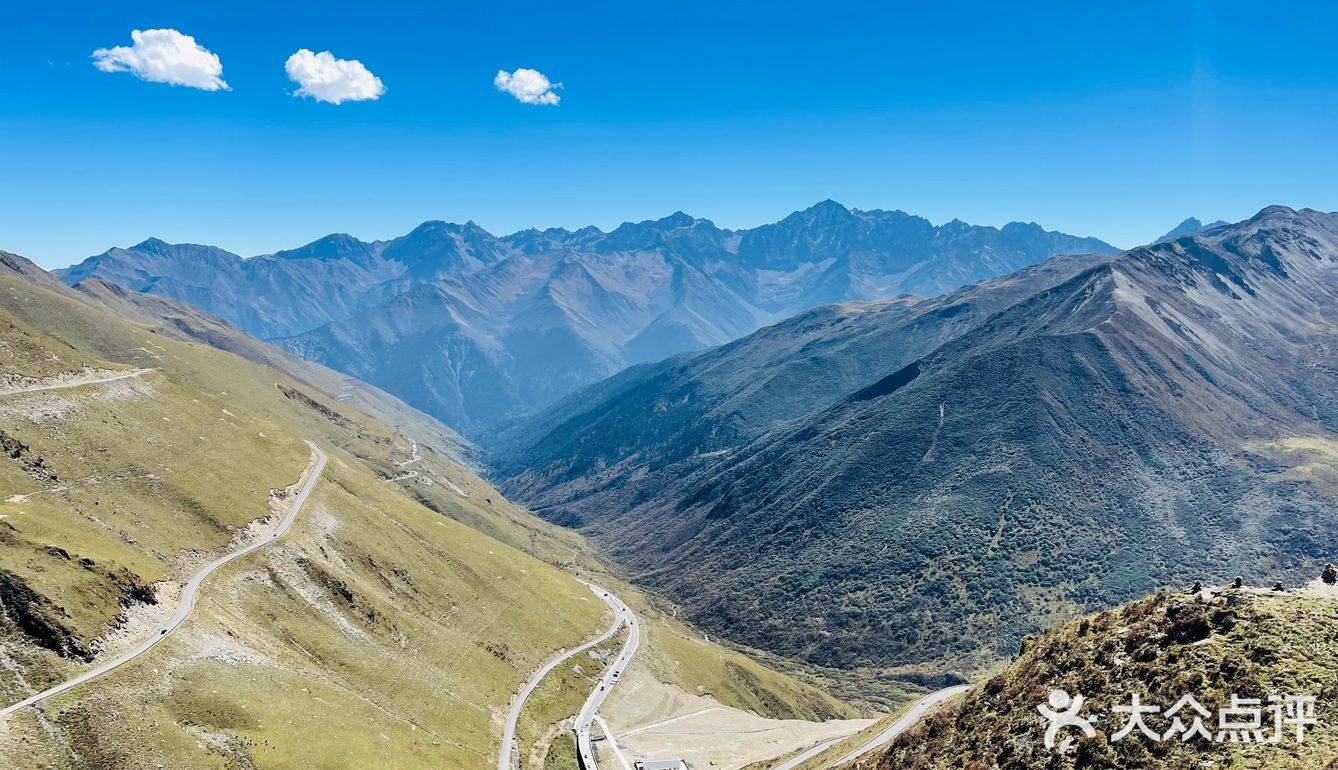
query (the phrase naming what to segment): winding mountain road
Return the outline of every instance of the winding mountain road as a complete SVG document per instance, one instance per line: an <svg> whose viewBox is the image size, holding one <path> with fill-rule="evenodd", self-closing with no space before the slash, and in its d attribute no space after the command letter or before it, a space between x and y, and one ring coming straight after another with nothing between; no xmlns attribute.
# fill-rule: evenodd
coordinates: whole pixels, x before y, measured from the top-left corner
<svg viewBox="0 0 1338 770"><path fill-rule="evenodd" d="M525 703L547 674L570 658L599 645L615 635L630 614L625 605L606 590L589 582L582 581L587 587L604 601L614 613L614 620L608 630L598 637L559 655L547 663L525 686L512 704L504 727L503 738L497 765L498 770L514 770L518 765L517 749L515 735L518 720ZM587 720L586 727L588 733L589 724Z"/></svg>
<svg viewBox="0 0 1338 770"><path fill-rule="evenodd" d="M179 605L176 612L160 632L126 653L91 670L0 710L1 718L101 676L143 655L160 643L188 619L194 608L203 581L219 568L269 544L288 531L321 476L328 458L325 452L310 441L306 441L316 462L311 466L289 511L271 536L218 558L194 574L182 589Z"/></svg>
<svg viewBox="0 0 1338 770"><path fill-rule="evenodd" d="M578 764L582 770L598 770L596 755L592 747L591 726L598 717L598 710L608 696L638 648L640 639L640 625L631 609L614 595L605 592L605 599L616 612L615 631L618 624L625 622L629 629L628 638L619 656L599 680L577 716L574 728L576 735ZM606 737L612 745L616 737L604 726ZM615 746L614 751L627 770L631 770Z"/></svg>
<svg viewBox="0 0 1338 770"><path fill-rule="evenodd" d="M416 440L412 441L411 455L409 459L395 463L400 467L404 467L419 462L422 458L419 452Z"/></svg>
<svg viewBox="0 0 1338 770"><path fill-rule="evenodd" d="M846 765L887 744L915 724L932 708L943 701L961 694L970 689L968 685L947 688L928 694L888 727L842 757L824 766L822 770L828 770ZM773 767L772 770L793 770L845 738L837 738L819 744Z"/></svg>

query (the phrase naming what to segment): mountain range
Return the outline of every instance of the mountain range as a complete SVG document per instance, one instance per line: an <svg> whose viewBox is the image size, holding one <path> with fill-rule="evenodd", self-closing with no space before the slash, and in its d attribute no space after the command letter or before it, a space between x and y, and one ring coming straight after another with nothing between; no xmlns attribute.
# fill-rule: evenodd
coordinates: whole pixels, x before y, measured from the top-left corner
<svg viewBox="0 0 1338 770"><path fill-rule="evenodd" d="M825 304L906 294L934 296L986 278L1007 274L1060 253L1114 253L1111 245L1016 222L997 229L955 221L939 226L900 211L860 211L826 201L777 222L746 230L729 230L679 212L659 220L625 224L607 233L594 228L529 230L498 238L472 223L427 222L401 238L367 243L347 235L331 235L300 248L247 259L215 247L149 240L128 249L115 248L57 273L71 286L92 279L182 300L312 360L380 386L468 434L478 436L631 365L727 342L795 313Z"/></svg>
<svg viewBox="0 0 1338 770"><path fill-rule="evenodd" d="M511 495L552 520L583 528L640 582L662 591L706 630L731 632L745 644L831 666L937 666L965 672L1011 655L1022 636L1062 619L1141 596L1171 581L1240 575L1260 580L1300 575L1326 560L1338 515L1325 459L1338 455L1338 370L1332 363L1338 332L1338 215L1272 206L1249 220L1103 258L1066 258L932 300L901 299L821 308L717 348L634 369L570 397L505 431L492 459Z"/></svg>

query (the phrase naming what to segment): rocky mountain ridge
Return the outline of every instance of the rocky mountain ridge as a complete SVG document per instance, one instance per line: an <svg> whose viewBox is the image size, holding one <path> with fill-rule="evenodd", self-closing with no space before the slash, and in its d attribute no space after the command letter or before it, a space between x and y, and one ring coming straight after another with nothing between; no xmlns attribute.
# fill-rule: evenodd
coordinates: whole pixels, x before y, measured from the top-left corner
<svg viewBox="0 0 1338 770"><path fill-rule="evenodd" d="M624 224L607 233L594 228L529 230L498 238L473 223L427 222L403 237L373 243L335 234L295 249L247 259L211 246L171 245L153 238L129 249L113 249L57 273L70 285L92 278L185 301L311 359L384 387L417 407L476 436L631 365L727 342L796 312L826 304L904 294L937 295L979 280L1008 273L1061 253L1115 251L1105 242L1048 231L1033 223L1011 223L1001 228L973 226L956 220L940 226L900 211L860 211L826 201L772 224L735 232L680 212L658 220Z"/></svg>

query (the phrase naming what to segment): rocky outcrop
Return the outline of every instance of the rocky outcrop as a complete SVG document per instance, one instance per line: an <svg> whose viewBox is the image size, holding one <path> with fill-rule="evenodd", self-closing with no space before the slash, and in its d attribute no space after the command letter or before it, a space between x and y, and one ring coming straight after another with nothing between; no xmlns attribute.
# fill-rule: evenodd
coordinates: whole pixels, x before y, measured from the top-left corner
<svg viewBox="0 0 1338 770"><path fill-rule="evenodd" d="M0 607L5 619L27 638L37 645L54 652L63 657L91 660L92 654L88 647L68 625L70 618L68 612L34 590L19 575L0 568Z"/></svg>

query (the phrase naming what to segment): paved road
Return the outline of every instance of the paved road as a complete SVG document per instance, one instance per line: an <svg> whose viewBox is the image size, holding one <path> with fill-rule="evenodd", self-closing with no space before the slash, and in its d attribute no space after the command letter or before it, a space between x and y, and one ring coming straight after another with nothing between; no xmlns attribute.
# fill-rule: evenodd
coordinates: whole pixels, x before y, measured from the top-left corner
<svg viewBox="0 0 1338 770"><path fill-rule="evenodd" d="M629 607L614 595L605 592L605 600L614 608L617 615L615 623L626 622L629 629L628 638L620 655L599 680L577 716L574 729L576 733L578 762L581 770L598 770L596 755L592 747L591 727L597 716L598 710L608 696L635 653L639 644L640 624ZM611 744L615 739L611 732L605 732Z"/></svg>
<svg viewBox="0 0 1338 770"><path fill-rule="evenodd" d="M157 634L121 656L74 678L0 710L0 718L68 690L107 673L143 655L161 642L185 621L193 611L199 589L206 578L220 567L267 545L287 532L319 479L328 458L322 450L310 441L306 441L317 461L305 479L289 511L272 536L216 559L195 574L183 588L178 609L171 619Z"/></svg>
<svg viewBox="0 0 1338 770"><path fill-rule="evenodd" d="M614 621L608 630L600 636L593 640L557 656L543 667L526 685L512 704L504 728L503 739L498 758L498 770L513 770L517 766L514 755L516 751L515 738L516 726L524 704L546 675L562 663L572 657L605 642L615 634L624 622L624 616L616 599L602 588L588 582L584 583L611 608L615 615Z"/></svg>
<svg viewBox="0 0 1338 770"><path fill-rule="evenodd" d="M831 763L825 766L823 770L827 770L849 764L864 755L889 743L896 737L919 721L932 708L943 701L961 694L970 689L969 685L948 688L931 693L923 698L891 725L857 748ZM801 755L777 766L772 770L790 770L821 751L811 753L805 752L808 756Z"/></svg>
<svg viewBox="0 0 1338 770"><path fill-rule="evenodd" d="M137 369L110 376L96 378L76 379L55 384L14 388L0 390L0 396L64 389L94 384L107 383L139 376L155 370L151 369Z"/></svg>

